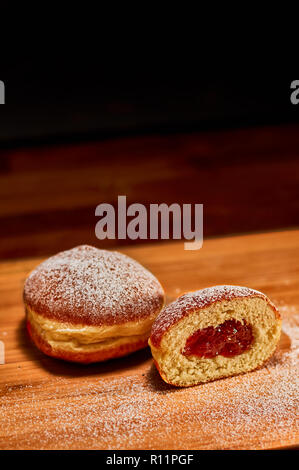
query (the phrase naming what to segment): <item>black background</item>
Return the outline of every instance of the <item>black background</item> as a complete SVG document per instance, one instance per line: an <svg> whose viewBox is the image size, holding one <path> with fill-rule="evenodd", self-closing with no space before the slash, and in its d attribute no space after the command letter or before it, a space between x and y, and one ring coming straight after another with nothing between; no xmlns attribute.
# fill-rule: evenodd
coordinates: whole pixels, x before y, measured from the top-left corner
<svg viewBox="0 0 299 470"><path fill-rule="evenodd" d="M6 105L0 108L0 144L11 145L39 142L55 142L62 139L68 141L116 136L120 135L204 130L294 122L299 122L299 107L290 103L290 84L297 76L278 76L274 72L262 73L257 68L249 73L243 70L222 69L207 73L207 67L195 59L191 67L188 61L176 60L163 64L152 57L139 59L138 53L132 56L122 55L121 51L103 56L100 48L97 55L71 55L67 53L63 56L35 55L30 57L23 55L10 56L10 60L2 63L0 79L6 83Z"/></svg>

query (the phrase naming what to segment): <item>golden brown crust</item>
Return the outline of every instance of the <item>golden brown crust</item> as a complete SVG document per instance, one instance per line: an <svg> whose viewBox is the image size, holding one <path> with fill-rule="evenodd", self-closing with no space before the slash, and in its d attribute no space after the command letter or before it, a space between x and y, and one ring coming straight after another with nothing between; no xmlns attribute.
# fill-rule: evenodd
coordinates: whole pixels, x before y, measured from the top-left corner
<svg viewBox="0 0 299 470"><path fill-rule="evenodd" d="M154 275L136 261L121 253L98 249L94 247L83 245L60 253L47 259L31 272L25 282L23 297L25 304L38 314L47 318L72 324L101 326L106 325L116 325L134 321L139 321L150 317L154 319L164 305L164 290Z"/></svg>
<svg viewBox="0 0 299 470"><path fill-rule="evenodd" d="M279 312L275 306L265 294L250 288L238 286L215 286L212 287L189 293L182 296L164 308L156 318L153 324L150 339L151 344L155 347L159 349L163 336L177 323L183 318L197 311L198 312L214 303L232 300L232 299L254 297L259 297L265 300L271 307L277 320L281 318Z"/></svg>

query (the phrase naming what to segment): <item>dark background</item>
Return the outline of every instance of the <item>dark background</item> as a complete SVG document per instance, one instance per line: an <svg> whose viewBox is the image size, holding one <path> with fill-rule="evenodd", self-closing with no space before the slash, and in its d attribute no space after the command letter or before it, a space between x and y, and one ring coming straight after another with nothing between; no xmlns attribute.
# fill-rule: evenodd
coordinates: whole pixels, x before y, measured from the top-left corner
<svg viewBox="0 0 299 470"><path fill-rule="evenodd" d="M147 206L151 203L204 203L204 237L256 231L287 229L298 226L299 148L299 107L290 103L290 83L296 76L282 78L272 74L262 76L258 71L250 75L240 72L227 76L223 71L207 76L204 68L195 71L177 62L163 67L139 66L138 57L133 63L115 58L108 61L101 57L75 60L66 56L60 59L12 58L2 67L0 78L6 85L6 104L0 107L0 216L1 238L0 256L4 258L45 255L83 243L109 248L131 241L96 240L94 233L96 205L102 202L116 203L118 195L127 195L128 203L139 202Z"/></svg>
<svg viewBox="0 0 299 470"><path fill-rule="evenodd" d="M159 133L206 130L268 124L276 124L299 121L299 108L290 104L290 82L297 77L282 78L274 73L268 75L236 72L228 76L224 73L205 74L205 68L190 68L179 62L164 67L148 63L146 69L143 62L139 67L137 55L133 62L122 61L120 57L110 60L100 58L55 58L54 62L37 57L33 58L21 57L11 61L3 68L1 78L6 84L6 107L0 111L0 144L12 145L28 143L53 142L63 139L67 141L104 138L130 134Z"/></svg>

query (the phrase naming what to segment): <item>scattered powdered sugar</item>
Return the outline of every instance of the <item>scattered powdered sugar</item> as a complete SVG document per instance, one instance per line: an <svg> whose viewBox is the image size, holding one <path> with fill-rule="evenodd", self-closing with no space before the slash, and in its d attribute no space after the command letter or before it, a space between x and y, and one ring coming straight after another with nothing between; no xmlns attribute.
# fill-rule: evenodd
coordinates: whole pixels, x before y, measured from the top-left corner
<svg viewBox="0 0 299 470"><path fill-rule="evenodd" d="M226 300L228 301L238 297L260 296L269 301L264 294L256 290L240 286L221 285L211 287L188 293L183 295L163 309L156 319L152 327L151 340L153 345L158 346L163 335L170 327L179 321L182 317L195 310L204 308L215 302Z"/></svg>
<svg viewBox="0 0 299 470"><path fill-rule="evenodd" d="M121 253L98 249L87 245L83 245L60 253L46 260L34 269L26 280L24 290L24 299L29 306L43 315L63 321L75 323L84 323L94 325L123 323L127 321L142 319L157 312L163 304L163 290L157 279L147 270L136 261Z"/></svg>
<svg viewBox="0 0 299 470"><path fill-rule="evenodd" d="M62 449L187 449L266 448L298 444L299 430L298 405L299 401L298 358L299 314L283 319L283 339L281 347L266 366L254 372L185 389L174 388L162 382L153 365L148 366L143 373L117 377L74 379L57 378L42 382L11 386L2 391L0 410L0 448L11 449Z"/></svg>

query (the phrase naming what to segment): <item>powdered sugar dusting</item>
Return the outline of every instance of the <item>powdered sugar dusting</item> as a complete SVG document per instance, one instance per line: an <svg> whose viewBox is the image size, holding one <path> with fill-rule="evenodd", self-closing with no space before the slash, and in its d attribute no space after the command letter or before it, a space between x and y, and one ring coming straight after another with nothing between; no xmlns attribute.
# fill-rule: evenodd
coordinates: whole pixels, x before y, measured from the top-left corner
<svg viewBox="0 0 299 470"><path fill-rule="evenodd" d="M207 288L183 295L163 309L158 316L155 321L152 328L151 339L152 344L158 346L164 333L173 325L186 315L191 312L198 309L204 308L218 301L228 300L228 301L238 297L260 296L267 299L264 294L256 290L240 286L221 285Z"/></svg>
<svg viewBox="0 0 299 470"><path fill-rule="evenodd" d="M109 324L118 324L133 320L143 319L159 311L163 303L163 290L157 279L147 270L136 261L121 253L98 249L87 245L83 245L60 253L46 260L33 270L25 282L24 293L24 299L29 306L39 313L63 321L96 325Z"/></svg>
<svg viewBox="0 0 299 470"><path fill-rule="evenodd" d="M185 389L172 388L163 382L153 366L149 366L143 373L129 376L80 380L59 378L44 382L5 388L0 405L0 423L1 427L0 448L15 449L37 448L42 449L186 449L265 448L299 444L299 397L298 352L299 314L283 320L283 332L287 337L280 349L266 367L248 374L229 378ZM22 439L17 438L21 433Z"/></svg>

